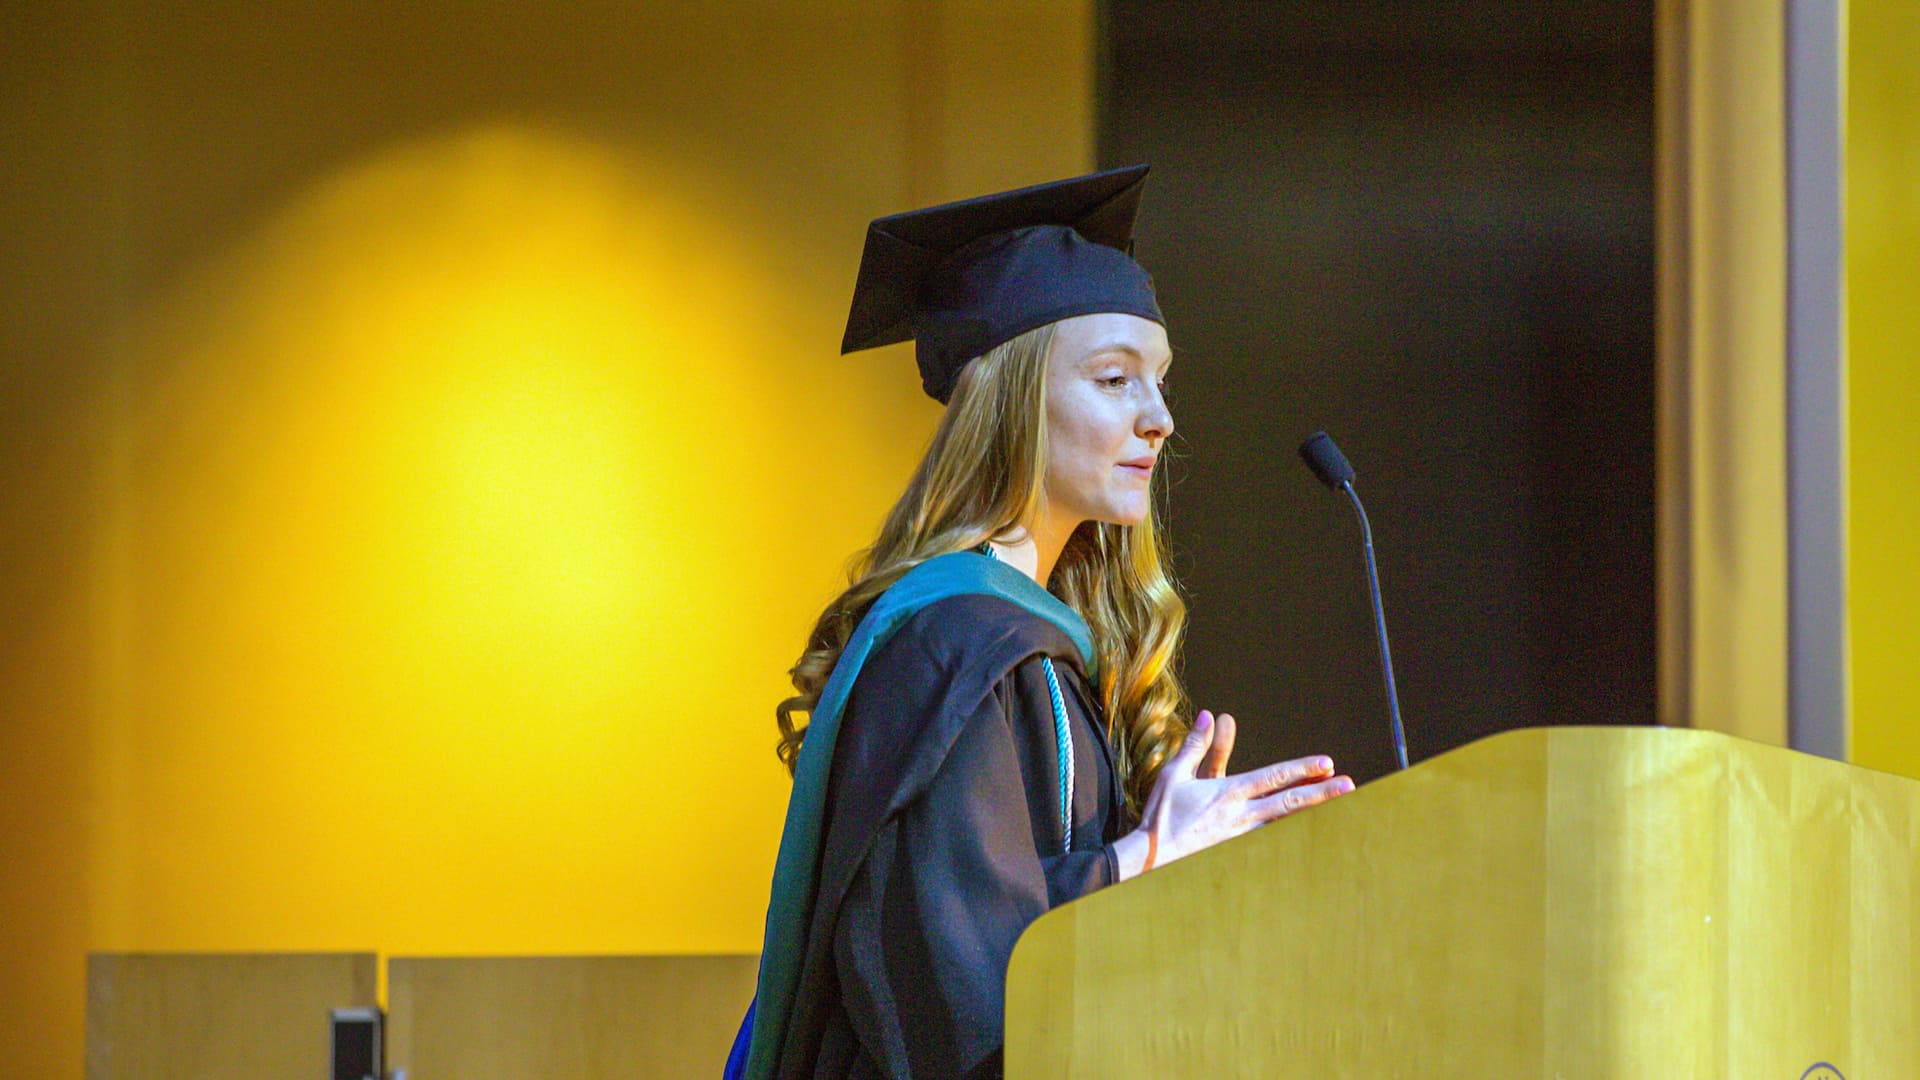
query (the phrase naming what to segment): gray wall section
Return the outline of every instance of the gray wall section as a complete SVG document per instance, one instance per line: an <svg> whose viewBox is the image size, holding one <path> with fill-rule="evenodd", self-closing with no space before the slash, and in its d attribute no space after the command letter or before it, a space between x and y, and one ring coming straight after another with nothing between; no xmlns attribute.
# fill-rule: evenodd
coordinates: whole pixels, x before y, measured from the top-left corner
<svg viewBox="0 0 1920 1080"><path fill-rule="evenodd" d="M1789 739L1795 749L1845 761L1848 752L1844 471L1844 364L1841 350L1843 257L1839 8L1837 0L1788 0L1787 12L1788 356L1787 360Z"/></svg>
<svg viewBox="0 0 1920 1080"><path fill-rule="evenodd" d="M1655 708L1653 14L1651 4L1525 2L1435 5L1113 2L1102 6L1101 164L1153 163L1136 253L1155 275L1174 341L1173 404L1177 420L1168 514L1193 616L1185 672L1197 701L1241 719L1239 764L1325 751L1361 779L1388 771L1391 755L1357 526L1349 506L1313 481L1294 454L1306 433L1327 428L1352 458L1374 527L1410 751L1416 761L1494 731L1536 723L1651 723Z"/></svg>

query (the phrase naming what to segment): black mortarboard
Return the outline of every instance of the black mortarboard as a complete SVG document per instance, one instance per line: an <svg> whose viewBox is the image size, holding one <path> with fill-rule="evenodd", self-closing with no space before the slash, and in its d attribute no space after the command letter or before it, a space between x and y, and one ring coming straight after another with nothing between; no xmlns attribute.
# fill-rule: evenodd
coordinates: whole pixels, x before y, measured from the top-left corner
<svg viewBox="0 0 1920 1080"><path fill-rule="evenodd" d="M1095 313L1126 313L1164 323L1148 274L1129 256L1134 219L1148 166L1138 165L879 218L869 226L842 350L846 353L913 339L925 391L945 404L965 363L1018 335L1060 319Z"/></svg>

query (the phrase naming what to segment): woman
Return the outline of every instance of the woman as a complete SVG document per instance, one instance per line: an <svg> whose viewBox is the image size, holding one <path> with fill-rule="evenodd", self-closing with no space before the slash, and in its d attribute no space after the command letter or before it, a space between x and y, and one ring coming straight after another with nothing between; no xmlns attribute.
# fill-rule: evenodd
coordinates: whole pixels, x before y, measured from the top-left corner
<svg viewBox="0 0 1920 1080"><path fill-rule="evenodd" d="M780 705L781 754L796 776L775 877L758 992L728 1074L793 1077L999 1075L1005 970L1018 933L1047 909L1352 789L1327 758L1306 758L1227 778L1234 720L1202 710L1189 726L1174 668L1185 612L1162 563L1151 495L1152 473L1173 427L1162 384L1172 358L1149 278L1126 253L1145 167L1134 167L885 218L871 226L844 350L914 339L924 387L948 409L912 481L855 569L851 586L824 611L792 676L798 693Z"/></svg>

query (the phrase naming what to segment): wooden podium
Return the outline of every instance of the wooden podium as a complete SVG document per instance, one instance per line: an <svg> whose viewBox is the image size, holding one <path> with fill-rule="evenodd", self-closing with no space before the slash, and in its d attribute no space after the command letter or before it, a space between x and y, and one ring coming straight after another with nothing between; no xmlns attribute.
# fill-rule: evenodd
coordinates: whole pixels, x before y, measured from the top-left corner
<svg viewBox="0 0 1920 1080"><path fill-rule="evenodd" d="M1708 732L1665 728L1533 728L1494 736L1368 785L1348 796L1050 912L1020 938L1009 969L1006 1070L1009 1077L1623 1077L1850 1078L1920 1076L1920 782Z"/></svg>

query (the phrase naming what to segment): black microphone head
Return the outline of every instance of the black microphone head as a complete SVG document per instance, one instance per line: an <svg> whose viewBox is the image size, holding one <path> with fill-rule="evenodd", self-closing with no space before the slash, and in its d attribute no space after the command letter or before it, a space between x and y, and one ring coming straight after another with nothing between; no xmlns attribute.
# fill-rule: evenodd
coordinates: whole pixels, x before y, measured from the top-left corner
<svg viewBox="0 0 1920 1080"><path fill-rule="evenodd" d="M1355 471L1341 451L1326 432L1320 431L1309 436L1299 448L1300 456L1318 479L1331 489L1337 490L1355 478Z"/></svg>

